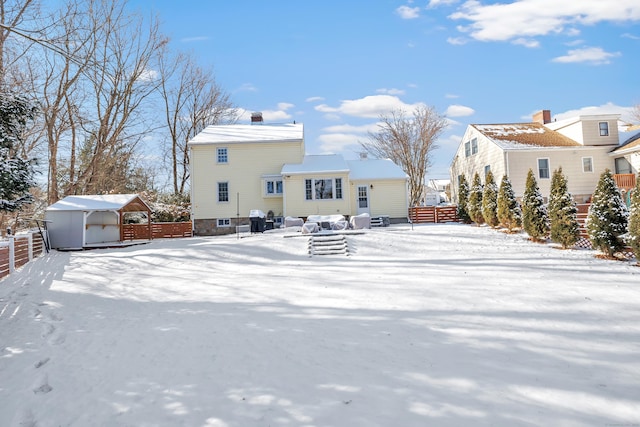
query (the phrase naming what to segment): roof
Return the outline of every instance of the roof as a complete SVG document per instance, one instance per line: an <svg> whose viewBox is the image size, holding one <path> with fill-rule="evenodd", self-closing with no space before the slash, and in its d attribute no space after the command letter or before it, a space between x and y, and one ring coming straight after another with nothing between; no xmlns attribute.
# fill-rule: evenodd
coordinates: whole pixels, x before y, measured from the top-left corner
<svg viewBox="0 0 640 427"><path fill-rule="evenodd" d="M350 171L350 179L353 180L378 179L407 179L407 174L397 165L389 159L363 159L359 160L347 161Z"/></svg>
<svg viewBox="0 0 640 427"><path fill-rule="evenodd" d="M617 154L622 152L633 151L640 151L640 133L637 133L626 140L618 147L611 152Z"/></svg>
<svg viewBox="0 0 640 427"><path fill-rule="evenodd" d="M82 195L68 196L61 200L47 207L46 211L92 211L115 210L120 210L131 203L135 202L133 207L137 210L151 210L145 202L141 200L137 194L110 194L108 195Z"/></svg>
<svg viewBox="0 0 640 427"><path fill-rule="evenodd" d="M349 170L347 163L341 155L333 154L328 155L305 155L301 164L285 164L281 171L281 175L288 175L333 172L348 172Z"/></svg>
<svg viewBox="0 0 640 427"><path fill-rule="evenodd" d="M534 123L491 124L482 125L476 124L472 126L503 149L526 149L544 147L576 147L582 145L570 138L548 128L542 124L534 122Z"/></svg>
<svg viewBox="0 0 640 427"><path fill-rule="evenodd" d="M303 123L294 124L271 124L249 125L214 125L208 126L189 141L189 145L218 144L245 143L268 142L291 141L303 141Z"/></svg>

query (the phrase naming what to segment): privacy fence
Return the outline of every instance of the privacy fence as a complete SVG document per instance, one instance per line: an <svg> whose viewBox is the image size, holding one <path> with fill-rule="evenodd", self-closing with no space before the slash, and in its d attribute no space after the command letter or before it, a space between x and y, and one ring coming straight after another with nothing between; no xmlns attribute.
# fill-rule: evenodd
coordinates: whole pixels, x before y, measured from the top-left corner
<svg viewBox="0 0 640 427"><path fill-rule="evenodd" d="M435 223L458 222L457 211L457 206L420 206L418 207L413 207L409 208L409 217L412 223Z"/></svg>
<svg viewBox="0 0 640 427"><path fill-rule="evenodd" d="M170 238L192 237L192 224L191 220L186 222L168 222L145 224L123 224L121 230L123 241L147 239Z"/></svg>
<svg viewBox="0 0 640 427"><path fill-rule="evenodd" d="M15 270L35 258L42 255L45 250L45 246L42 236L39 231L32 231L8 236L6 241L0 241L0 278L7 276Z"/></svg>

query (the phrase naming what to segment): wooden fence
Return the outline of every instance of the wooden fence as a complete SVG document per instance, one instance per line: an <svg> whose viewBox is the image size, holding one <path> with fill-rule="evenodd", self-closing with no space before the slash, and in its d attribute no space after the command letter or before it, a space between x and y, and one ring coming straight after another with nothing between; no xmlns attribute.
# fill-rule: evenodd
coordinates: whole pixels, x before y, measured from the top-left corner
<svg viewBox="0 0 640 427"><path fill-rule="evenodd" d="M187 222L175 222L152 223L150 228L148 224L122 224L122 234L123 240L145 240L161 238L173 238L192 237L192 225L191 220ZM151 230L151 235L149 234L149 230Z"/></svg>
<svg viewBox="0 0 640 427"><path fill-rule="evenodd" d="M38 231L30 231L30 232L22 234L8 236L7 241L0 241L0 279L8 275L18 268L24 265L33 259L43 254L44 248L44 243L42 237Z"/></svg>
<svg viewBox="0 0 640 427"><path fill-rule="evenodd" d="M409 217L412 223L435 223L454 222L458 222L457 211L457 206L421 206L419 207L413 207L409 208Z"/></svg>

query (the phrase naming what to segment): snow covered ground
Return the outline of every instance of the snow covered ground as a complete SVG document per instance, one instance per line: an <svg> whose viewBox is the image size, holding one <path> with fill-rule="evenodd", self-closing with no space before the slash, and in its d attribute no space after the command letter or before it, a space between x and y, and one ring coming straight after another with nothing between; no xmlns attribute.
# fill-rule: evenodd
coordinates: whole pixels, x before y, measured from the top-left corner
<svg viewBox="0 0 640 427"><path fill-rule="evenodd" d="M508 235L485 227L442 225L399 225L347 237L351 255L308 256L308 237L290 237L280 230L238 239L234 236L163 240L127 248L53 253L37 260L0 282L0 426L203 426L210 427L283 426L640 426L640 268L629 263L596 259L593 251L561 249L528 242L523 235Z"/></svg>

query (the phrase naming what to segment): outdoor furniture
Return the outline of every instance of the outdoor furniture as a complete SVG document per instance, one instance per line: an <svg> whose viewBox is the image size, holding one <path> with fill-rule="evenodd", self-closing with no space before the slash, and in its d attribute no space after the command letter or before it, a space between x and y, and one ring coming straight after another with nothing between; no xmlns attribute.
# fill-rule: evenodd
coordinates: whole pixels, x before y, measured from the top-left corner
<svg viewBox="0 0 640 427"><path fill-rule="evenodd" d="M369 213L364 213L359 215L350 217L350 224L351 228L356 230L361 229L367 229L371 228L371 219Z"/></svg>
<svg viewBox="0 0 640 427"><path fill-rule="evenodd" d="M313 222L307 222L303 224L302 229L302 234L310 234L317 233L320 229L317 223Z"/></svg>
<svg viewBox="0 0 640 427"><path fill-rule="evenodd" d="M287 217L284 218L284 226L285 228L292 227L302 227L305 221L301 218L287 216Z"/></svg>

